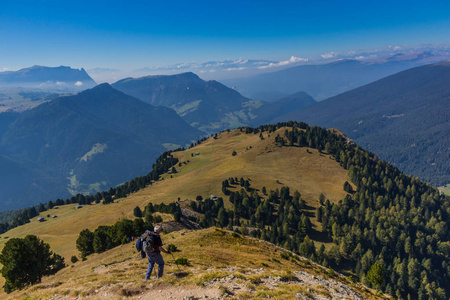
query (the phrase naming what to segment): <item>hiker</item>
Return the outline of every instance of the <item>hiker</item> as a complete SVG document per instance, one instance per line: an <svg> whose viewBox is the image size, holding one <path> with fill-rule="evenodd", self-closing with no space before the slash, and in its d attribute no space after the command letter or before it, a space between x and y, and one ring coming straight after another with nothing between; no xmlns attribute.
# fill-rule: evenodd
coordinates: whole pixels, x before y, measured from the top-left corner
<svg viewBox="0 0 450 300"><path fill-rule="evenodd" d="M161 239L159 235L162 229L161 226L158 225L154 227L154 233L152 236L154 240L154 249L152 252L148 252L147 254L149 263L147 272L145 278L147 280L149 279L153 270L154 264L157 263L158 265L158 273L157 278L161 278L163 276L164 262L163 258L161 254L161 251L168 254L172 254L171 253L170 251L166 251L162 246L163 246Z"/></svg>

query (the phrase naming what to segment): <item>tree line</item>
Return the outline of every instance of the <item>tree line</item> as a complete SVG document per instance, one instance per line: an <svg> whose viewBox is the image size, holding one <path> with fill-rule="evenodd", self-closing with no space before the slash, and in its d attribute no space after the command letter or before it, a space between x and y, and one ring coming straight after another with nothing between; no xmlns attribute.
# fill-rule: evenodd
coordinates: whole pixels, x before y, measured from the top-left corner
<svg viewBox="0 0 450 300"><path fill-rule="evenodd" d="M315 250L312 246L307 254L321 263L340 269L350 265L353 272L366 284L378 285L368 279L368 273L376 263L382 268L384 276L378 287L386 293L402 298L423 299L447 299L450 292L450 234L449 230L450 210L450 197L440 194L438 190L414 177L403 174L395 167L384 161L379 160L373 153L365 151L343 137L325 129L300 123L288 122L251 129L245 128L246 133L270 132L285 126L291 128L275 138L279 146L310 147L329 154L342 166L347 169L350 179L356 187L356 192L347 184L345 188L349 194L337 204L326 203L317 209L316 217L320 218L323 230L335 245L327 253L323 249Z"/></svg>
<svg viewBox="0 0 450 300"><path fill-rule="evenodd" d="M133 220L124 218L118 221L114 225L108 226L100 226L92 232L88 228L81 231L76 241L76 246L79 251L82 258L84 259L89 255L95 253L100 253L131 241L133 237L139 237L147 230L153 230L153 224L162 222L162 218L159 216L153 216L155 212L165 213L173 215L175 220L180 221L181 214L182 216L180 205L177 203L171 203L167 205L163 203L156 205L150 203L144 208L143 212L138 206L132 211L137 218Z"/></svg>
<svg viewBox="0 0 450 300"><path fill-rule="evenodd" d="M108 191L99 192L93 195L86 195L80 194L64 200L58 199L54 201L50 201L46 204L41 203L39 205L23 209L20 212L11 222L4 222L0 223L0 234L4 233L9 230L16 227L30 222L31 219L39 215L39 213L46 211L56 206L61 206L71 204L90 205L94 203L98 204L99 203L108 204L113 203L115 199L124 198L131 194L152 184L152 182L157 181L161 175L167 172L170 168L178 163L178 159L173 157L170 151L166 151L158 158L156 160L152 167L152 171L146 175L139 177L137 177L116 187L111 187ZM175 151L184 150L182 148L174 150Z"/></svg>
<svg viewBox="0 0 450 300"><path fill-rule="evenodd" d="M314 231L297 190L292 197L288 187L268 192L262 199L249 185L238 192L229 192L231 178L222 182L222 192L228 196L233 208L227 211L221 198L215 201L210 199L191 204L192 209L205 215L198 221L202 227L215 226L233 228L240 225L245 231L252 227L251 235L277 244L325 265L344 271L350 269L362 282L399 298L424 299L447 299L450 292L450 242L449 222L450 212L450 197L440 194L436 188L413 177L401 173L398 168L378 159L374 154L362 149L341 135L319 127L311 127L304 123L288 122L254 128L247 127L239 128L243 133L254 134L271 133L282 127L291 127L275 137L276 143L282 147L308 147L331 155L340 165L348 170L348 174L356 190L347 181L343 187L348 195L338 203L331 203L322 196L319 200L321 206L316 209L315 216L328 240L334 244L327 252L322 244L317 250L310 236Z"/></svg>
<svg viewBox="0 0 450 300"><path fill-rule="evenodd" d="M197 221L203 227L216 226L234 228L239 225L244 232L251 228L251 235L270 241L323 264L341 270L350 269L361 281L399 298L424 299L448 299L450 288L446 283L450 282L450 235L449 231L450 197L440 194L437 189L413 177L403 174L395 167L357 146L343 136L326 129L295 122L286 122L254 128L243 127L238 130L250 134L256 134L271 133L283 127L289 128L274 138L280 147L309 147L328 154L347 170L355 189L347 182L343 188L348 194L344 199L334 204L321 197L315 216L321 225L323 234L334 244L327 252L323 244L318 250L310 237L315 233L300 194L297 190L292 195L288 187L268 192L263 188L263 198L251 187L249 179L228 179L222 183L222 190L233 205L232 209L226 209L221 196L217 200L207 199L191 203L191 208L205 215ZM141 179L127 185L129 192L150 183L179 162L167 151L161 158L159 167L154 165L150 178ZM145 227L152 221L151 211L155 206L148 204L143 213ZM178 204L162 206L164 210L182 214ZM242 186L240 192L231 192L228 187L238 184ZM108 238L122 243L124 235ZM121 195L117 188L111 196Z"/></svg>

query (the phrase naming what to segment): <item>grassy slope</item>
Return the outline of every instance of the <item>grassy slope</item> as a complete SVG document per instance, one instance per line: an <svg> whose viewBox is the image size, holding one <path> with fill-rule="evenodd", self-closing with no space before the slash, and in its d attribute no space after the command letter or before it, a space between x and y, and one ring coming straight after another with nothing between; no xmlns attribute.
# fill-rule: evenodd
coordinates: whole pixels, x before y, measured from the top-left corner
<svg viewBox="0 0 450 300"><path fill-rule="evenodd" d="M438 189L442 192L447 195L450 195L450 184L447 184L447 185L439 187Z"/></svg>
<svg viewBox="0 0 450 300"><path fill-rule="evenodd" d="M208 196L214 194L225 198L221 191L221 182L228 177L239 177L250 178L252 187L260 189L264 186L269 190L286 186L290 187L292 193L297 189L309 206L316 206L321 192L331 201L338 201L344 197L343 185L347 179L347 171L342 168L327 155L319 154L315 149L310 149L308 154L305 148L289 147L279 148L272 143L277 133L273 133L269 136L264 132L264 140L259 139L259 135L247 135L236 130L219 134L217 139L211 139L191 149L173 154L180 158L180 162L191 161L181 167L176 166L181 172L172 176L165 174L164 179L124 199L120 199L114 204L85 206L77 211L73 205L68 205L42 213L41 216L58 215L56 219L48 218L46 222L38 223L35 218L28 224L16 228L2 235L0 241L0 248L8 240L4 237L23 237L29 234L34 234L50 244L52 251L64 256L67 263L70 263L70 256L79 254L75 246L75 241L80 231L86 228L93 230L101 225L110 225L123 217L134 219L132 214L134 207L139 206L143 209L147 203L173 202L179 198L193 200L198 195ZM230 155L234 151L238 152L236 156ZM200 153L192 158L191 153ZM280 129L278 133L283 134L284 129Z"/></svg>
<svg viewBox="0 0 450 300"><path fill-rule="evenodd" d="M47 299L57 294L64 299L80 297L117 299L127 295L143 297L141 299L154 299L156 293L163 291L166 296L169 289L173 293L182 290L192 295L194 289L199 287L225 291L227 286L212 286L212 281L232 275L237 278L233 284L241 286L239 290L252 289L252 293L243 291L239 299L292 299L297 293L326 295L326 288L322 285L306 285L300 282L282 282L272 290L260 283L267 278L287 275L286 269L293 272L304 271L314 274L317 278L332 279L350 286L355 291L359 293L366 299L382 299L375 292L350 282L347 278L335 275L304 259L282 259L279 255L285 251L270 244L253 239L235 236L221 230L211 228L206 230L174 232L163 235L163 241L176 244L181 252L176 252L174 256L188 258L189 266L181 266L181 273L169 255L164 256L166 262L165 275L162 280L142 281L147 265L146 260L139 259L132 244L123 245L100 255L96 254L89 257L87 261L80 262L59 272L56 276L43 278L43 282L24 291L17 291L7 296L13 299Z"/></svg>

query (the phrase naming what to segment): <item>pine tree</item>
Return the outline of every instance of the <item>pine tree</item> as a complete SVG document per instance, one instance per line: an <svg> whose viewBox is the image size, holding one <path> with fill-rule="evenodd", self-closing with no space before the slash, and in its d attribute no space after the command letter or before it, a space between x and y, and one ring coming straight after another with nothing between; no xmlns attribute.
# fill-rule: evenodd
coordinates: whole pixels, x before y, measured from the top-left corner
<svg viewBox="0 0 450 300"><path fill-rule="evenodd" d="M33 235L27 235L24 239L14 238L7 241L0 255L0 262L3 266L1 270L1 274L5 279L4 289L7 294L15 290L24 288L27 284L33 284L41 282L42 276L54 274L59 270L65 267L64 258L59 255L52 252L49 245Z"/></svg>
<svg viewBox="0 0 450 300"><path fill-rule="evenodd" d="M135 217L139 218L143 218L141 217L143 216L142 211L139 206L136 206L134 209L133 213Z"/></svg>
<svg viewBox="0 0 450 300"><path fill-rule="evenodd" d="M93 242L94 238L94 234L88 229L84 229L86 230L81 231L77 240L76 241L76 246L79 251L80 251L81 255L83 258L93 253L94 253Z"/></svg>
<svg viewBox="0 0 450 300"><path fill-rule="evenodd" d="M383 268L380 263L376 262L377 263L373 264L367 274L367 279L375 288L379 288L383 282L385 277L385 275L383 269Z"/></svg>

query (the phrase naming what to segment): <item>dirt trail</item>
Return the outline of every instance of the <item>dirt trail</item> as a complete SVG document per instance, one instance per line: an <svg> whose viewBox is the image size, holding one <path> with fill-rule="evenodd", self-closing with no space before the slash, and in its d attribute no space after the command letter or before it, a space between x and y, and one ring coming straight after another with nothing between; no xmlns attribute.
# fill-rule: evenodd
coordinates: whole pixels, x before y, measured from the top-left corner
<svg viewBox="0 0 450 300"><path fill-rule="evenodd" d="M178 287L169 286L165 287L161 287L149 288L149 292L144 292L144 294L136 296L135 299L149 300L154 299L167 299L186 300L209 299L214 300L223 299L221 295L223 293L217 288L205 288L193 286L191 287L183 286L185 287Z"/></svg>

